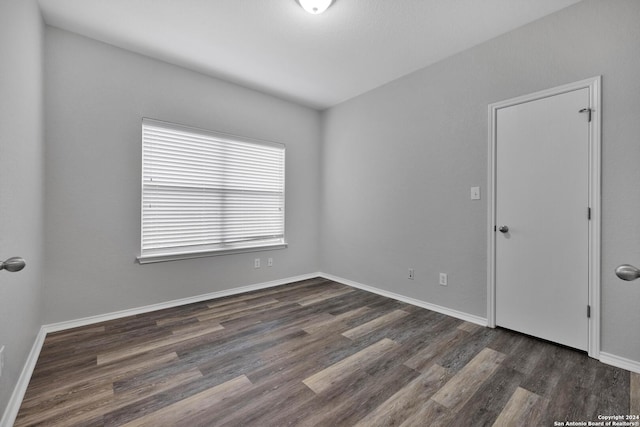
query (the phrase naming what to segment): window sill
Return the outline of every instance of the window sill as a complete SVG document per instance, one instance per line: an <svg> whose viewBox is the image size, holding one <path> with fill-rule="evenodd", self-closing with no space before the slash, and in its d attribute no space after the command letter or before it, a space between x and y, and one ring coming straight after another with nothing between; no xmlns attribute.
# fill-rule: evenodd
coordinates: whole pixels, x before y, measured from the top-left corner
<svg viewBox="0 0 640 427"><path fill-rule="evenodd" d="M245 253L284 249L289 245L286 243L278 243L278 244L230 249L225 249L204 251L184 253L170 253L150 255L141 255L137 257L138 264L146 264L198 258Z"/></svg>

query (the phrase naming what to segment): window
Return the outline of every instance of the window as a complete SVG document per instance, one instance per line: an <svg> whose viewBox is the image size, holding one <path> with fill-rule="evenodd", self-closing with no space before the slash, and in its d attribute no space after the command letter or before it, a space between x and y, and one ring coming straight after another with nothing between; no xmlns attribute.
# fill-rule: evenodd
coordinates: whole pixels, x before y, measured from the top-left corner
<svg viewBox="0 0 640 427"><path fill-rule="evenodd" d="M138 262L143 263L262 249L275 249L285 247L284 224L285 149L283 145L233 136L147 119L142 120L142 211L141 252Z"/></svg>

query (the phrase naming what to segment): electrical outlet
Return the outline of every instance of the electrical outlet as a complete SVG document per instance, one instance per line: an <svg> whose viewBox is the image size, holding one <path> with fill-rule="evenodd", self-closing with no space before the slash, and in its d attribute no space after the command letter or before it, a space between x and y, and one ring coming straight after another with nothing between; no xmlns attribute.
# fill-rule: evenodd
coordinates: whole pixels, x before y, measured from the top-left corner
<svg viewBox="0 0 640 427"><path fill-rule="evenodd" d="M261 265L260 258L256 258L255 260L254 258L254 268L260 268Z"/></svg>
<svg viewBox="0 0 640 427"><path fill-rule="evenodd" d="M413 280L414 280L415 276L414 270L413 268L409 268L408 271L408 279Z"/></svg>
<svg viewBox="0 0 640 427"><path fill-rule="evenodd" d="M273 258L268 258L268 267L272 267L273 265Z"/></svg>
<svg viewBox="0 0 640 427"><path fill-rule="evenodd" d="M1 347L0 348L0 377L2 376L2 372L4 367L4 351L5 347L3 346Z"/></svg>
<svg viewBox="0 0 640 427"><path fill-rule="evenodd" d="M440 273L439 276L439 284L442 286L447 286L448 284L448 275L445 273Z"/></svg>

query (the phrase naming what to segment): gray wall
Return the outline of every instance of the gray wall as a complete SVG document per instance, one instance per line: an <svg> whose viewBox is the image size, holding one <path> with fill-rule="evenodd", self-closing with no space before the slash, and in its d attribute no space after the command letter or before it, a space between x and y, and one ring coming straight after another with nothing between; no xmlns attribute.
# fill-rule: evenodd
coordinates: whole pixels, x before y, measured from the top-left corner
<svg viewBox="0 0 640 427"><path fill-rule="evenodd" d="M313 110L57 29L47 27L45 50L46 184L45 211L45 257L47 274L45 284L45 323L75 319L318 271L319 259L318 211L320 132L320 114ZM141 117L147 117L287 144L286 206L286 232L289 248L275 251L222 256L142 265L136 263L135 258L139 251L140 227ZM262 257L263 268L253 269L253 257ZM274 267L266 267L266 257L274 257Z"/></svg>
<svg viewBox="0 0 640 427"><path fill-rule="evenodd" d="M640 309L640 284L619 281L612 271L620 263L640 263L640 24L640 2L636 0L588 0L393 82L328 110L324 115L323 181L321 225L322 243L322 270L342 277L479 316L486 316L486 200L470 201L469 188L478 184L487 190L487 107L490 103L598 75L603 75L602 292L602 351L640 362ZM438 286L438 272L449 272L449 287ZM406 280L408 267L416 268L415 281Z"/></svg>
<svg viewBox="0 0 640 427"><path fill-rule="evenodd" d="M23 256L27 262L26 269L18 273L0 272L0 346L5 345L5 364L0 381L0 417L2 415L42 322L40 313L42 270L42 241L43 160L42 74L42 22L35 0L0 1L0 260L14 256Z"/></svg>
<svg viewBox="0 0 640 427"><path fill-rule="evenodd" d="M322 270L326 272L478 316L486 316L486 201L469 201L469 186L479 185L486 189L487 104L595 75L603 74L603 205L602 350L640 362L640 309L640 286L615 279L613 267L626 262L640 264L640 119L640 2L633 0L586 1L405 77L327 111L322 117L315 111L53 28L46 29L44 114L46 133L46 161L43 165L42 24L34 0L0 2L0 192L0 259L19 254L28 259L28 269L17 274L0 273L0 345L6 345L7 361L0 383L0 411L5 407L40 324L73 319ZM139 249L140 118L145 116L288 144L287 231L289 250L224 256L140 266L134 262ZM253 270L253 257L275 257L275 267ZM449 287L437 286L437 272L449 272ZM408 266L416 268L416 281L405 279Z"/></svg>

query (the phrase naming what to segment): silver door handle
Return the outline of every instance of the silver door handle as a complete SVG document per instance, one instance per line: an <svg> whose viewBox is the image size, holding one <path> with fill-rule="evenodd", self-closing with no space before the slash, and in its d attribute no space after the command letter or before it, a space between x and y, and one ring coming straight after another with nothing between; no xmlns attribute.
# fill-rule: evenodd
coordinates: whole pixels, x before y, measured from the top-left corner
<svg viewBox="0 0 640 427"><path fill-rule="evenodd" d="M615 270L616 275L621 279L627 281L631 281L640 278L640 269L628 264L619 265Z"/></svg>
<svg viewBox="0 0 640 427"><path fill-rule="evenodd" d="M509 227L505 225L501 226L497 229L502 233L507 233L509 231Z"/></svg>
<svg viewBox="0 0 640 427"><path fill-rule="evenodd" d="M3 262L0 260L0 270L5 270L11 272L16 272L22 270L26 264L24 259L20 257L12 257Z"/></svg>

